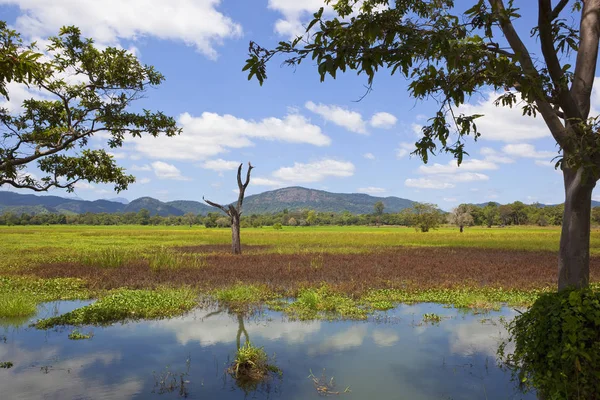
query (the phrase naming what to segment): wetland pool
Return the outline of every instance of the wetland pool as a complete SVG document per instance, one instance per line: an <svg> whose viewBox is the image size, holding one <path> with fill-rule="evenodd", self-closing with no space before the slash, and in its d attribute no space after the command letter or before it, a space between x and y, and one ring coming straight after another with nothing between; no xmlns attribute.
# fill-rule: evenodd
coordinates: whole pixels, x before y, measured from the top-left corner
<svg viewBox="0 0 600 400"><path fill-rule="evenodd" d="M535 394L519 392L509 374L497 367L496 348L506 333L502 321L512 319L517 312L508 308L484 314L476 314L429 303L399 306L384 313L378 313L365 321L290 321L280 313L267 311L246 318L215 309L197 309L181 317L155 321L132 322L104 327L80 327L78 332L94 334L90 340L69 340L73 327L65 327L44 331L28 326L38 319L70 311L90 302L64 301L42 304L34 318L18 321L0 320L0 361L12 361L13 367L0 369L0 399L225 399L315 399L327 395L343 399L535 399ZM254 346L262 346L283 373L256 387L241 387L227 372L239 343L243 344L248 337ZM425 323L422 316L433 313L442 316L440 323Z"/></svg>

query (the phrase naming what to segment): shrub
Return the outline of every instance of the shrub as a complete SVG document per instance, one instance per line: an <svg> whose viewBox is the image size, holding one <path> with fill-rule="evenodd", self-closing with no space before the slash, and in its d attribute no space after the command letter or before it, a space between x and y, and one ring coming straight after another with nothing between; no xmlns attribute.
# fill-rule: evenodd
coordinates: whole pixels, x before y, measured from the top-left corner
<svg viewBox="0 0 600 400"><path fill-rule="evenodd" d="M499 353L505 365L513 374L513 378L518 378L525 390L535 388L542 398L557 400L561 399L584 399L591 400L600 399L600 293L588 288L584 290L565 290L558 293L543 294L528 311L516 317L509 326L510 339L500 346ZM510 342L515 343L515 351L511 354L506 354L506 345Z"/></svg>
<svg viewBox="0 0 600 400"><path fill-rule="evenodd" d="M273 229L277 230L281 230L282 228L282 224L280 223L276 223L273 225Z"/></svg>

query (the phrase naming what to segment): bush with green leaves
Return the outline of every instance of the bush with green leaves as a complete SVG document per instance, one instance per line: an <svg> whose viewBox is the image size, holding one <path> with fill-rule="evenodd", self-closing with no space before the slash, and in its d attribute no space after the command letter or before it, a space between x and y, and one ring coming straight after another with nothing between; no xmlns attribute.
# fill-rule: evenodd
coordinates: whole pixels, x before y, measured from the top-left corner
<svg viewBox="0 0 600 400"><path fill-rule="evenodd" d="M573 399L600 400L600 292L589 289L583 290L565 290L558 293L550 293L542 295L529 310L515 318L509 325L510 339L500 345L499 354L504 364L513 374L513 378L518 378L524 390L536 389L541 398L554 400ZM508 353L506 346L512 342L515 346L514 352Z"/></svg>

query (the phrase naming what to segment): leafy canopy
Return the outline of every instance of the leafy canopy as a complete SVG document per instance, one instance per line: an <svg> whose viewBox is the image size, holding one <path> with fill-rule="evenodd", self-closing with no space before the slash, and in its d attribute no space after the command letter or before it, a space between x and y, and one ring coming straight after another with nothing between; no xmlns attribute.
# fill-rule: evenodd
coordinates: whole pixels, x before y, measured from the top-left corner
<svg viewBox="0 0 600 400"><path fill-rule="evenodd" d="M427 162L429 155L440 151L451 153L460 163L466 153L465 142L470 137L476 140L482 135L475 124L479 114L469 115L457 113L456 109L478 91L492 89L502 93L496 101L497 105L510 106L520 104L527 115L541 113L560 147L567 150L556 166L566 163L568 167L591 166L596 176L599 163L596 120L588 120L589 94L574 83L574 67L562 62L578 51L580 42L577 19L568 14L580 11L583 4L580 0L560 0L553 9L550 0L539 0L539 25L532 27L531 34L541 43L544 59L535 61L514 28L513 21L521 17L512 0L473 0L469 2L446 0L363 0L324 0L334 10L334 17L328 18L322 7L306 27L306 33L292 41L282 41L272 50L251 41L245 67L249 79L256 78L262 85L267 77L266 64L277 55L284 55L286 65L295 66L312 59L317 65L321 81L350 70L367 77L370 89L379 70L395 75L400 74L410 81L408 92L417 99L437 99L440 108L423 129L414 153ZM591 86L587 75L582 72L581 85ZM579 98L573 92L587 94L587 100Z"/></svg>
<svg viewBox="0 0 600 400"><path fill-rule="evenodd" d="M40 54L28 55L33 65L17 68L16 81L30 80L39 91L36 97L23 101L21 114L15 114L6 109L0 109L0 128L3 139L0 143L0 186L4 185L41 191L54 187L66 188L70 192L79 180L100 183L114 183L116 191L125 190L135 179L116 164L115 160L107 151L90 149L87 144L92 136L102 134L106 136L109 149L121 147L126 136L140 137L144 134L173 136L180 132L174 119L162 113L145 110L133 112L128 108L147 88L161 84L165 78L151 66L142 65L135 56L125 50L110 47L103 50L96 49L92 40L82 38L79 28L66 27L61 29L59 35L51 38L47 51L47 61L42 64ZM34 161L42 177L26 172L26 167ZM20 43L10 31L4 35L13 38L16 47ZM3 85L10 71L2 69Z"/></svg>

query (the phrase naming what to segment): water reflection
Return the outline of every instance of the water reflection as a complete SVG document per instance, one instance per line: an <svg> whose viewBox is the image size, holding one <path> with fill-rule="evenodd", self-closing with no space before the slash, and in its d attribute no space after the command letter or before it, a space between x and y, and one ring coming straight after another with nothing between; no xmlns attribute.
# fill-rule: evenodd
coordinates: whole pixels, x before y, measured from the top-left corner
<svg viewBox="0 0 600 400"><path fill-rule="evenodd" d="M0 339L0 361L12 361L15 367L0 371L1 399L124 399L177 398L179 391L155 392L156 375L162 371L188 371L186 389L189 398L200 399L280 398L286 400L319 398L312 381L307 378L310 371L319 376L324 368L328 377L335 377L338 388L350 387L351 392L340 396L349 399L517 399L536 398L516 392L509 376L496 367L495 352L499 341L506 333L498 318L511 318L515 315L510 309L484 316L470 315L431 304L401 306L385 314L385 318L374 318L367 322L309 322L287 321L280 313L267 313L249 318L219 310L197 310L182 318L115 325L107 328L91 328L95 336L90 340L72 341L67 338L70 328L45 332L26 327L29 321L17 327L13 324L0 327L0 337L6 336L6 344ZM225 372L238 347L250 339L256 346L263 346L268 353L276 355L276 363L283 371L283 379L249 394L239 389ZM40 310L40 315L66 312L80 305L76 302L50 303ZM436 313L445 317L439 325L421 324L423 313Z"/></svg>

